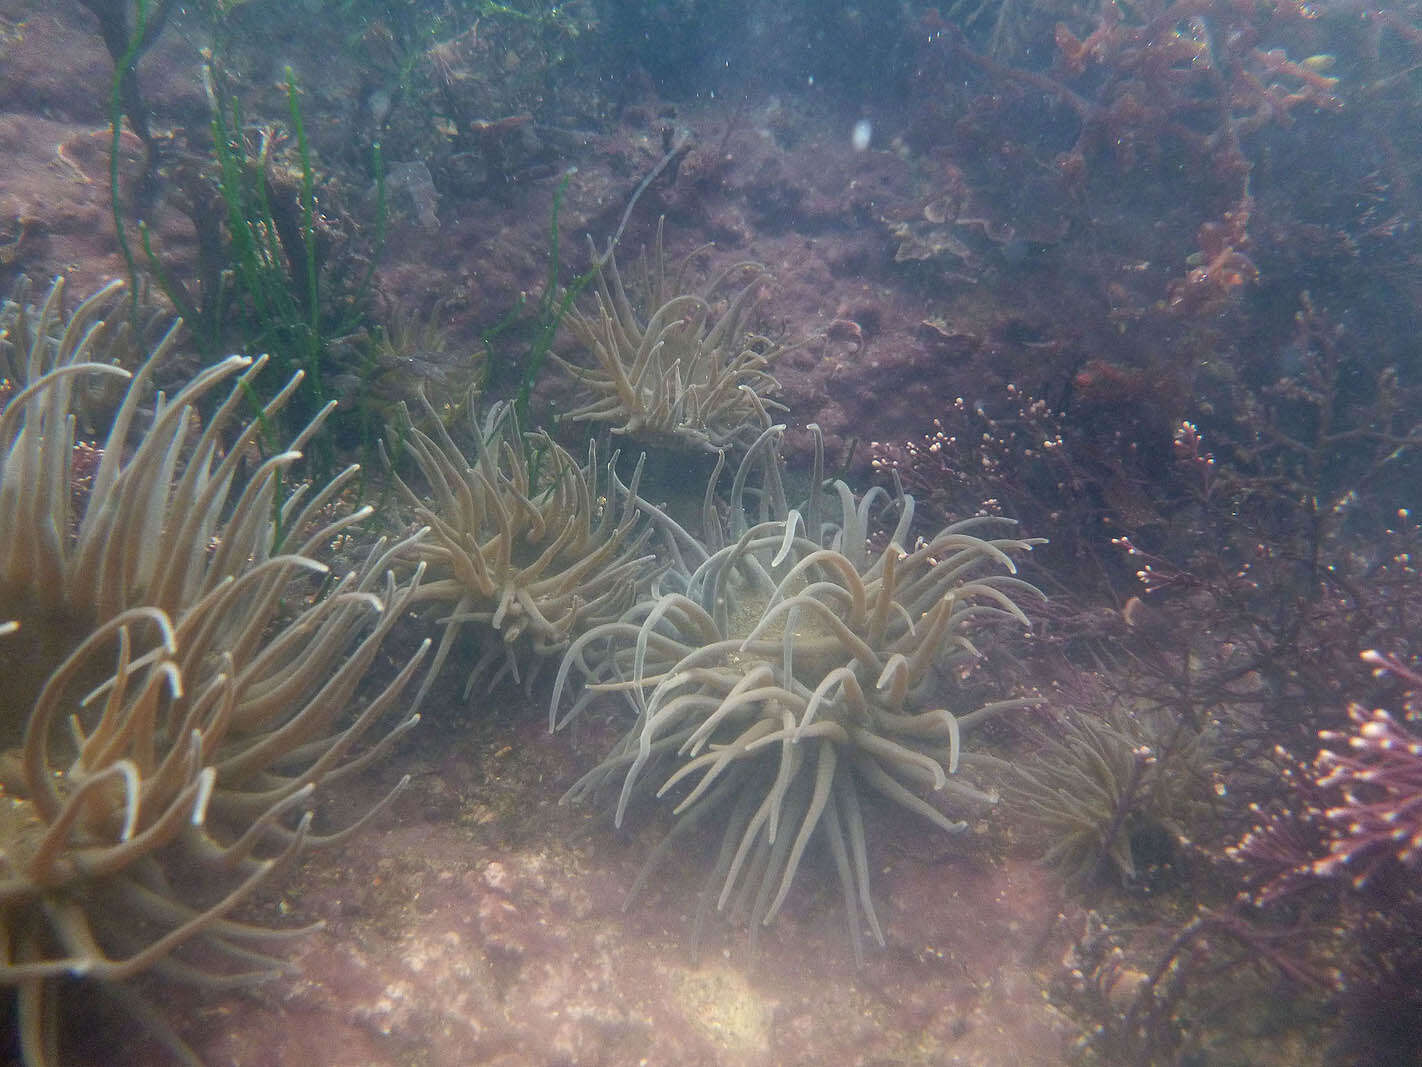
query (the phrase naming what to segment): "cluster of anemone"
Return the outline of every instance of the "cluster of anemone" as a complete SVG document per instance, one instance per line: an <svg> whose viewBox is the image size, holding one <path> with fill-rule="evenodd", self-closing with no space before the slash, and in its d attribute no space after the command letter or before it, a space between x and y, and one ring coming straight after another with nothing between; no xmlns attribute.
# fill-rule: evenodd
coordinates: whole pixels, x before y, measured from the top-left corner
<svg viewBox="0 0 1422 1067"><path fill-rule="evenodd" d="M933 705L931 691L978 656L971 635L985 626L1028 623L1017 601L1040 594L1016 575L1012 557L1035 542L989 534L1011 523L991 518L969 520L912 542L913 498L876 489L858 498L840 481L831 485L839 514L827 520L820 460L803 510L788 508L774 451L781 427L770 427L748 451L730 489L728 527L720 524L709 487L703 517L709 543L703 545L663 514L657 518L678 558L663 595L641 601L616 620L591 629L571 644L555 682L550 718L558 728L606 693L622 694L636 719L606 758L570 789L569 800L609 798L618 825L639 796L671 797L677 821L652 854L633 894L658 863L709 820L725 827L698 909L698 929L710 905L754 931L776 919L810 845L822 841L837 871L855 954L861 954L862 925L884 943L872 896L862 797L879 796L951 834L965 826L927 798L936 793L965 808L992 802L992 797L953 776L974 758L961 750L961 736L993 713L1024 702L1012 699L964 712ZM875 510L885 504L897 515L893 528L873 538ZM757 497L748 494L748 472L758 463L765 473Z"/></svg>
<svg viewBox="0 0 1422 1067"><path fill-rule="evenodd" d="M10 303L0 315L0 348L11 382L0 422L0 637L5 683L0 723L0 985L11 992L22 1060L30 1067L60 1063L57 1013L79 981L133 1006L138 975L223 987L268 976L286 965L262 945L282 931L235 920L230 914L309 845L342 839L354 826L321 837L312 829L312 793L376 760L416 720L399 706L424 649L374 693L357 692L383 641L418 589L419 575L397 585L389 566L409 546L379 544L340 578L318 558L368 512L342 512L339 502L355 472L348 470L323 487L282 488L324 412L284 449L267 454L262 439L299 383L294 379L253 416L250 397L263 361L234 356L202 370L170 396L154 389L155 375L176 344L176 327L134 372L113 364L112 354L134 348L123 327L105 319L112 286L64 317L58 282L38 310ZM74 409L95 380L125 381L100 448L77 453ZM193 1054L153 1012L137 1009L179 1059Z"/></svg>
<svg viewBox="0 0 1422 1067"><path fill-rule="evenodd" d="M413 600L438 612L444 629L421 700L466 626L496 639L486 642L469 677L465 696L486 672L520 674L562 650L581 632L617 618L650 589L659 568L647 545L652 529L640 512L637 492L640 470L625 487L614 474L615 454L602 472L594 442L583 465L545 433L521 434L511 405L494 404L483 421L474 460L470 461L426 404L428 433L407 418L400 445L417 467L428 495L424 496L398 475L393 476L402 495L431 536L408 547L405 554L429 569Z"/></svg>
<svg viewBox="0 0 1422 1067"><path fill-rule="evenodd" d="M644 252L635 289L639 299L633 303L612 255L595 260L597 306L593 313L571 310L567 322L573 334L595 361L591 368L559 360L592 397L566 414L567 421L606 424L613 433L662 447L708 451L746 448L771 423L770 411L781 408L771 397L780 388L770 369L787 347L748 330L746 325L766 284L766 269L751 261L735 263L714 277L699 293L685 291L685 274L695 252L672 274L667 271L660 225L650 262Z"/></svg>

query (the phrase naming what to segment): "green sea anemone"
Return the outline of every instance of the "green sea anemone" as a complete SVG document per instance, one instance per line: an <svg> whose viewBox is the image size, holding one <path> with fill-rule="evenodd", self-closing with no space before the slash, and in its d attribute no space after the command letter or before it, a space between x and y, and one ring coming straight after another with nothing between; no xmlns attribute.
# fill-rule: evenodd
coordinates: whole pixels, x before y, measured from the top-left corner
<svg viewBox="0 0 1422 1067"><path fill-rule="evenodd" d="M373 421L395 421L401 404L416 401L420 394L439 396L438 418L448 426L464 412L487 378L487 361L484 351L471 351L457 344L449 315L449 300L439 300L424 313L409 304L395 304L383 313L381 326L353 339L349 347L349 369L333 376L327 385L344 406L360 406Z"/></svg>
<svg viewBox="0 0 1422 1067"><path fill-rule="evenodd" d="M722 271L699 294L684 291L684 275L693 253L671 277L667 272L660 223L650 265L644 253L637 286L642 311L637 310L624 285L614 257L608 255L605 268L595 255L597 311L590 314L575 310L567 317L571 331L596 362L590 369L564 360L559 361L594 397L565 414L567 421L609 423L612 432L664 447L710 451L748 446L771 422L767 409L784 409L769 398L780 386L769 369L789 348L746 329L746 324L766 284L766 269L756 262L739 262Z"/></svg>
<svg viewBox="0 0 1422 1067"><path fill-rule="evenodd" d="M839 877L856 957L860 955L861 917L881 946L884 936L872 902L862 806L865 795L882 797L951 833L965 827L922 796L931 791L968 806L992 802L988 795L951 777L965 761L960 737L988 715L1023 702L1009 699L963 714L935 705L934 680L962 669L978 654L969 635L997 622L1028 623L1015 598L1040 594L1016 576L1010 553L1028 550L1033 540L979 537L976 532L1005 520L976 518L911 543L912 498L876 489L858 499L842 481L832 485L840 507L837 521L822 524L819 462L804 511L786 508L776 459L767 459L756 517L745 506L747 470L760 454L770 454L781 428L775 426L750 449L732 486L729 529L712 534L721 547L706 552L663 515L662 525L694 562L682 589L638 604L616 621L594 628L570 646L556 680L550 716L556 729L604 693L622 693L637 719L611 753L568 792L567 800L615 794L614 819L619 826L637 795L673 796L678 821L648 861L638 885L697 826L713 819L725 827L702 901L758 927L772 922L784 904L806 850L817 837L829 850ZM897 522L874 549L871 534L873 510L881 502L897 508ZM584 681L582 692L564 709L574 678Z"/></svg>
<svg viewBox="0 0 1422 1067"><path fill-rule="evenodd" d="M309 813L314 791L372 762L416 721L396 708L425 650L364 702L356 691L387 633L418 588L418 577L398 587L388 565L406 546L377 544L353 570L338 579L318 558L369 511L341 514L336 502L355 471L347 471L319 491L303 484L278 497L322 413L285 449L265 455L260 434L296 390L298 375L250 420L241 419L263 361L234 356L200 371L171 397L151 389L154 372L176 346L176 326L132 374L109 361L124 333L103 318L116 286L105 288L65 319L57 282L38 311L8 304L0 315L0 355L16 379L0 418L0 647L5 680L0 719L0 985L13 991L21 1057L29 1067L60 1063L56 1012L77 980L134 1004L129 980L140 974L220 986L266 977L286 966L258 946L281 932L228 917L308 845L341 839L352 828L318 838ZM97 376L128 380L101 448L76 451L73 405L77 385ZM191 1063L193 1054L151 1011L140 1012L175 1054Z"/></svg>
<svg viewBox="0 0 1422 1067"><path fill-rule="evenodd" d="M1065 709L1048 729L1039 729L1041 747L1030 757L1005 768L1002 791L1005 805L1044 845L1042 861L1075 890L1088 891L1112 881L1124 886L1146 884L1152 873L1144 868L1178 855L1191 839L1189 828L1208 816L1216 782L1207 736L1159 707L1138 706L1130 710L1110 704L1090 710L1075 708Z"/></svg>
<svg viewBox="0 0 1422 1067"><path fill-rule="evenodd" d="M444 663L459 632L470 625L497 635L484 649L469 678L465 694L494 665L516 677L542 658L563 652L569 641L589 628L617 618L648 590L660 568L646 546L653 530L637 509L640 465L630 487L618 484L614 473L615 455L602 473L594 443L583 465L545 433L521 434L511 405L497 404L485 416L475 459L468 460L437 418L428 418L429 434L407 419L402 444L413 458L428 490L428 499L397 475L396 484L419 520L431 528L430 538L410 545L405 554L428 567L428 578L415 595L415 602L449 609L441 621L445 628L424 689L431 684Z"/></svg>

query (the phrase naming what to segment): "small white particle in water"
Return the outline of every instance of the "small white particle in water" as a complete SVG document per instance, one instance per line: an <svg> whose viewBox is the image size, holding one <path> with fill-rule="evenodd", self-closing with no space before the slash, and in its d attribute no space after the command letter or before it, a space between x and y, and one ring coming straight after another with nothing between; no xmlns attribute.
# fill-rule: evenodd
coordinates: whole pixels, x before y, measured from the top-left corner
<svg viewBox="0 0 1422 1067"><path fill-rule="evenodd" d="M867 119L861 119L854 124L851 136L851 142L853 149L857 152L865 151L869 147L872 136L872 123Z"/></svg>
<svg viewBox="0 0 1422 1067"><path fill-rule="evenodd" d="M511 878L509 873L501 863L495 861L488 864L483 873L483 880L488 887L496 891L508 891L511 885Z"/></svg>

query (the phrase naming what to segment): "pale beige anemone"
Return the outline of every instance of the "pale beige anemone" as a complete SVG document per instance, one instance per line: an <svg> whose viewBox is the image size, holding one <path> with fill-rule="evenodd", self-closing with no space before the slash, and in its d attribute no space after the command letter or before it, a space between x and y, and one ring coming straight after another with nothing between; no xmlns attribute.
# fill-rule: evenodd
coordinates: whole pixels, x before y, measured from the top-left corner
<svg viewBox="0 0 1422 1067"><path fill-rule="evenodd" d="M133 374L109 362L125 346L122 330L102 320L116 287L103 290L64 319L58 282L37 312L9 304L0 315L0 347L13 380L0 422L0 608L4 695L0 707L0 985L13 992L21 1053L27 1067L59 1064L57 1013L80 979L130 1005L139 1001L128 980L140 975L223 986L268 976L286 965L260 948L280 932L227 917L308 845L341 839L352 827L321 839L312 829L313 792L377 759L415 720L397 706L424 650L366 700L357 687L419 583L396 586L387 564L404 546L376 546L356 569L337 578L318 557L368 512L332 517L352 470L318 490L302 484L279 496L320 416L284 450L266 455L260 440L298 384L295 378L255 417L244 419L261 361L235 356L200 371L171 397L153 391L154 371L175 346L176 327ZM75 391L99 378L128 379L101 450L75 451ZM193 1054L153 1011L137 1009L177 1056L191 1063Z"/></svg>
<svg viewBox="0 0 1422 1067"><path fill-rule="evenodd" d="M881 945L882 930L873 905L860 797L875 794L951 833L965 827L925 797L937 792L959 806L989 804L992 797L952 777L964 761L960 737L984 718L1030 700L1010 698L966 711L940 706L935 689L978 655L972 640L1000 624L1028 625L1017 599L1041 595L1015 575L1011 554L1029 550L1034 540L978 535L1004 519L969 520L912 542L912 497L890 500L881 488L857 499L841 481L832 485L839 502L837 521L821 523L820 462L804 512L786 508L776 461L768 458L758 517L743 506L747 465L774 446L779 426L752 447L732 487L730 531L711 531L712 550L698 550L693 539L663 516L663 525L693 563L683 590L640 603L616 621L594 628L570 646L557 676L550 713L556 729L604 693L622 693L635 711L635 722L612 752L567 794L574 801L613 793L618 826L637 796L674 797L675 827L650 858L638 884L701 823L725 826L697 919L710 903L756 930L780 912L812 840L826 846L837 870L856 957L863 923ZM870 548L873 508L884 503L897 505L898 519L876 550ZM566 711L563 699L580 679L583 688Z"/></svg>
<svg viewBox="0 0 1422 1067"><path fill-rule="evenodd" d="M586 463L580 464L545 433L522 435L508 405L495 405L485 417L473 462L466 458L427 403L429 434L407 421L402 445L414 459L427 489L428 497L396 475L400 491L430 535L405 553L428 567L427 577L414 597L414 603L432 604L445 628L420 700L445 662L458 634L467 627L488 637L466 684L466 696L491 667L518 677L590 627L615 619L649 590L660 568L646 547L652 529L639 512L637 489L641 464L629 487L617 482L613 458L601 472L595 444L590 446Z"/></svg>
<svg viewBox="0 0 1422 1067"><path fill-rule="evenodd" d="M613 256L595 260L597 307L590 314L575 309L568 315L568 327L593 360L591 368L558 359L591 397L563 416L570 421L608 424L612 432L662 447L711 451L747 447L772 422L767 410L784 408L769 398L781 388L769 369L789 348L748 330L746 324L768 282L765 267L752 261L739 262L722 271L700 293L684 292L684 276L693 252L672 277L667 274L660 223L650 263L644 253L637 287L640 309L629 296Z"/></svg>

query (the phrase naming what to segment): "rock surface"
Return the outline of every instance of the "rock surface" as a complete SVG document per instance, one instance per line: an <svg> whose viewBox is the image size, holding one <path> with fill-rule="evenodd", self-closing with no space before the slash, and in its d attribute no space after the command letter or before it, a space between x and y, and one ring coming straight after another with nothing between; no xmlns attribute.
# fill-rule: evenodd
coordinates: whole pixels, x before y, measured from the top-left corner
<svg viewBox="0 0 1422 1067"><path fill-rule="evenodd" d="M704 863L717 841L664 875L628 912L621 905L655 836L655 826L618 841L605 814L561 807L555 801L583 761L568 743L529 725L504 725L459 732L436 726L425 732L425 766L393 812L337 856L317 856L284 888L279 906L294 921L324 919L327 925L299 943L299 975L270 982L251 994L196 1002L183 1031L211 1067L329 1067L603 1065L931 1064L1018 1067L1059 1063L1072 1028L1046 1001L1043 990L1053 956L1047 945L1055 911L1039 871L1018 861L996 862L986 832L951 839L898 818L871 823L876 892L888 946L867 945L865 967L856 969L845 933L832 866L810 862L783 916L762 934L753 960L743 933L712 923L699 962L693 958L691 924Z"/></svg>

